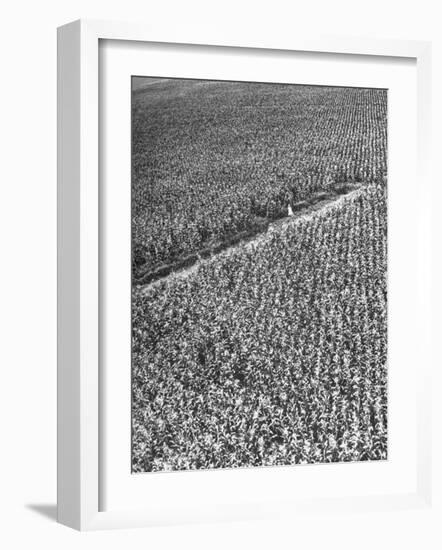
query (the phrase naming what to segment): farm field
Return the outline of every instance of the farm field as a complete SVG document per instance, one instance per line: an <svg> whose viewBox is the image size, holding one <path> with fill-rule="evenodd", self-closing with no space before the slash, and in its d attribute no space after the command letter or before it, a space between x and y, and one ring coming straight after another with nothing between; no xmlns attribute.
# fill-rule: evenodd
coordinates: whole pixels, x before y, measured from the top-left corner
<svg viewBox="0 0 442 550"><path fill-rule="evenodd" d="M138 280L145 273L182 257L223 241L240 232L253 229L264 219L274 219L286 214L288 201L295 203L308 199L319 192L329 192L347 183L383 182L386 176L386 91L382 90L181 80L170 79L158 82L153 79L133 91L132 126L132 216L134 277Z"/></svg>
<svg viewBox="0 0 442 550"><path fill-rule="evenodd" d="M377 460L387 459L388 420L387 383L387 92L379 90L169 80L136 87L133 93L133 136L132 227L133 271L132 308L132 472ZM300 211L280 224L273 224L254 238L204 259L200 251L286 215L288 206L300 205ZM153 284L139 284L141 274L165 264L177 265L181 257L194 253L199 256L192 269L164 277ZM321 192L333 198L313 209L307 207Z"/></svg>

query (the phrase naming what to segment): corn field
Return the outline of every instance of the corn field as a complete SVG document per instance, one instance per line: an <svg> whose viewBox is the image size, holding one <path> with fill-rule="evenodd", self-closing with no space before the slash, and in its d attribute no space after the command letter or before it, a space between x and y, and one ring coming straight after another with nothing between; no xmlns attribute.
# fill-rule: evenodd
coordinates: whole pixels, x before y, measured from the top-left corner
<svg viewBox="0 0 442 550"><path fill-rule="evenodd" d="M251 226L258 217L271 217L291 204L308 199L312 194L348 183L359 183L357 189L316 210L304 212L248 242L244 242L194 266L189 272L173 274L151 285L132 285L132 468L134 472L377 460L387 459L387 180L386 91L380 90L190 81L164 81L144 92L133 93L133 243L135 270L144 264L153 267Z"/></svg>

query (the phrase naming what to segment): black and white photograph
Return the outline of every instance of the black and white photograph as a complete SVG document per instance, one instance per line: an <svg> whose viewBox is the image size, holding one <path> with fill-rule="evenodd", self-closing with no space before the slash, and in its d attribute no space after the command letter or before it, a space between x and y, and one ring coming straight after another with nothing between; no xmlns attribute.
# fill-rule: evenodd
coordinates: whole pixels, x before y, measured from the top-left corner
<svg viewBox="0 0 442 550"><path fill-rule="evenodd" d="M295 84L197 80L133 75L131 93L131 155L132 339L131 348L132 473L136 473L387 460L388 441L387 351L387 90Z"/></svg>

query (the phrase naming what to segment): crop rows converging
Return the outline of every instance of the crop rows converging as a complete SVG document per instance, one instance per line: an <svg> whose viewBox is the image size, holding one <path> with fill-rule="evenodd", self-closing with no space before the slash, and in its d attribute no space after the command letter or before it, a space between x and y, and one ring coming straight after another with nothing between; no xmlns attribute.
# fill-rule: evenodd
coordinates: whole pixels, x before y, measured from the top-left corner
<svg viewBox="0 0 442 550"><path fill-rule="evenodd" d="M253 229L264 219L274 219L287 211L287 205L306 200L319 192L332 190L345 183L384 184L387 171L387 90L201 81L166 80L133 92L132 119L132 212L133 268L135 277L165 264L172 264L183 257L224 241L239 232Z"/></svg>

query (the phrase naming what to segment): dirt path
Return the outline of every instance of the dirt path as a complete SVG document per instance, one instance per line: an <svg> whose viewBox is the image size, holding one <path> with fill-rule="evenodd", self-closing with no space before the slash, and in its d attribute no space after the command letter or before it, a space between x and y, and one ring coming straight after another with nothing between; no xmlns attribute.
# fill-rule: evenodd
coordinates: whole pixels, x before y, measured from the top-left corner
<svg viewBox="0 0 442 550"><path fill-rule="evenodd" d="M166 279L180 278L189 276L193 272L197 271L202 264L213 261L222 254L225 258L240 249L248 248L256 246L260 242L266 240L271 232L278 231L287 226L296 224L303 220L310 219L331 209L346 201L350 197L362 193L361 187L349 192L349 193L326 199L308 207L301 211L295 212L293 216L282 218L270 223L266 232L260 233L251 238L239 242L222 250L218 253L205 258L201 258L193 264L187 267L176 270L163 277L157 279L146 284L136 285L139 290L143 291L160 284Z"/></svg>

